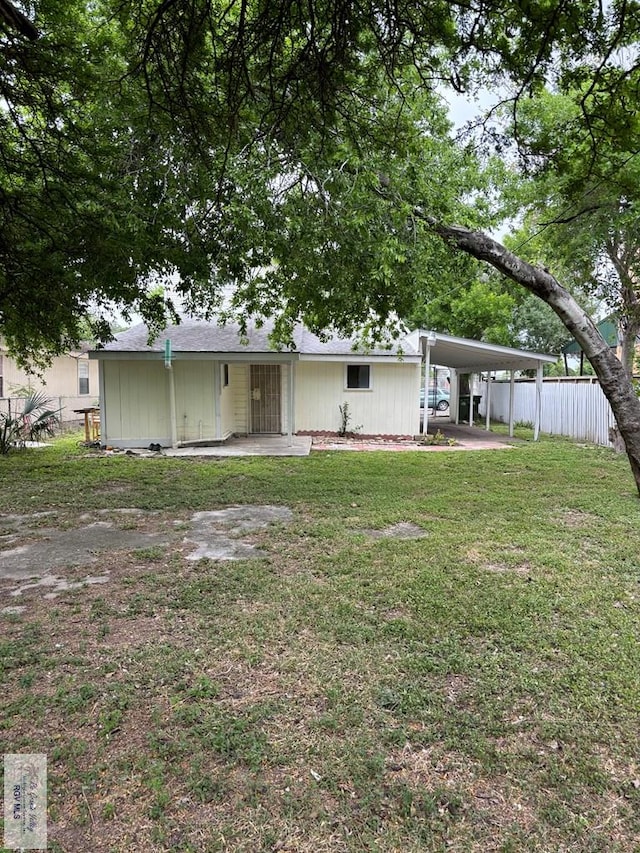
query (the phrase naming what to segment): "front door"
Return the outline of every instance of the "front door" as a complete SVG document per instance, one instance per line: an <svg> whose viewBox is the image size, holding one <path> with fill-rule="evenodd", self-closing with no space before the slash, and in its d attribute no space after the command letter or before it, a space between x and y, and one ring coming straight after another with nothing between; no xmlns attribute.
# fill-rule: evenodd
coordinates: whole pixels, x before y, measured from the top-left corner
<svg viewBox="0 0 640 853"><path fill-rule="evenodd" d="M250 365L250 374L251 418L251 433L281 433L281 376L280 365L265 364L267 365Z"/></svg>

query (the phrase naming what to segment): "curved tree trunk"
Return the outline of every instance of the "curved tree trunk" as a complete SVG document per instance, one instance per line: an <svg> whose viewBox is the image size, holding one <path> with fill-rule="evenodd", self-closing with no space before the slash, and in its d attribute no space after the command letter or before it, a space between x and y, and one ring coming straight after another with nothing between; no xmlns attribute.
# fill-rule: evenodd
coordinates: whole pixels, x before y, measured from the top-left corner
<svg viewBox="0 0 640 853"><path fill-rule="evenodd" d="M547 270L530 264L522 260L497 241L484 234L458 226L446 226L418 210L414 214L427 223L431 230L457 249L490 264L500 272L543 300L552 308L580 345L593 367L602 389L610 404L623 440L637 488L640 494L640 402L625 368L609 347L592 320L571 295Z"/></svg>

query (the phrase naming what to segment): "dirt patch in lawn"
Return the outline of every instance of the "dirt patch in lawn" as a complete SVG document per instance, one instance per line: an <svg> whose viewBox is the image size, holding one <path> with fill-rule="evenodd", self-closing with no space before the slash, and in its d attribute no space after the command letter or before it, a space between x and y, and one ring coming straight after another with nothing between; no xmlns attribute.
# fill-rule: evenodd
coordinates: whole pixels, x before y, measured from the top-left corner
<svg viewBox="0 0 640 853"><path fill-rule="evenodd" d="M413 539L424 538L429 535L427 531L415 524L410 522L400 522L383 529L368 529L363 532L372 538L386 538Z"/></svg>
<svg viewBox="0 0 640 853"><path fill-rule="evenodd" d="M591 525L600 523L601 519L597 516L591 513L585 511L572 509L566 509L561 512L557 519L560 524L568 528L574 529L575 528L590 527Z"/></svg>

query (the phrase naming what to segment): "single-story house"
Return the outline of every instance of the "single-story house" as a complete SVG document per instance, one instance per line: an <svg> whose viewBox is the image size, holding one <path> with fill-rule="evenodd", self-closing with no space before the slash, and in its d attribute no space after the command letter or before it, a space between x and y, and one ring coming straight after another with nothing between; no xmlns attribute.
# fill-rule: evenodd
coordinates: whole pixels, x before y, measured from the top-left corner
<svg viewBox="0 0 640 853"><path fill-rule="evenodd" d="M150 344L147 326L141 324L117 335L115 340L89 355L99 363L101 441L114 447L179 446L223 442L233 435L288 434L308 435L335 433L344 425L344 406L348 409L347 430L357 431L359 435L410 438L427 428L427 417L421 427L419 390L427 384L430 363L449 367L452 375L452 400L458 421L458 375L488 373L492 370L536 369L541 382L543 364L555 361L555 357L417 330L387 348L362 349L353 341L331 336L324 341L299 324L295 329L291 348L275 349L269 339L269 326L250 327L244 337L237 326L189 319L167 328Z"/></svg>
<svg viewBox="0 0 640 853"><path fill-rule="evenodd" d="M411 436L418 431L422 352L407 340L396 342L392 348L357 349L351 340L332 337L324 341L299 324L294 330L292 348L278 350L269 342L269 327L250 327L243 338L238 326L189 319L165 329L150 345L146 326L141 324L117 335L115 340L89 355L99 362L101 425L101 441L115 447L141 447L154 443L171 446L224 441L232 435L265 434L316 434L337 432L342 424L341 407L348 406L348 429L358 429L359 435Z"/></svg>

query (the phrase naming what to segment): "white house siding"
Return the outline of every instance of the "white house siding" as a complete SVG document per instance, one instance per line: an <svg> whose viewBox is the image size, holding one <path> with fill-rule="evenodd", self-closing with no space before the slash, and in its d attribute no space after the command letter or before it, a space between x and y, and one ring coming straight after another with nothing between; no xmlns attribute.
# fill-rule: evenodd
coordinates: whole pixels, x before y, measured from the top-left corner
<svg viewBox="0 0 640 853"><path fill-rule="evenodd" d="M107 443L146 443L152 440L170 444L171 429L169 409L169 372L160 359L156 362L131 360L123 361L104 360L103 364L104 412L105 421L103 441Z"/></svg>
<svg viewBox="0 0 640 853"><path fill-rule="evenodd" d="M371 390L355 390L346 388L346 374L345 363L340 361L299 361L296 366L295 387L295 428L297 432L314 431L336 432L341 426L340 406L348 402L350 417L349 428L360 427L359 432L364 435L411 435L417 433L419 428L419 401L420 363L398 363L368 362L365 357L357 363L370 364L372 384Z"/></svg>
<svg viewBox="0 0 640 853"><path fill-rule="evenodd" d="M171 444L170 379L174 382L177 438L179 442L223 438L233 434L241 435L250 433L250 365L262 361L228 361L229 385L224 385L224 359L184 359L174 358L171 371L166 369L162 359L103 360L104 431L102 440L115 446L145 446L152 442ZM294 414L292 428L294 432L336 432L341 426L339 406L348 402L351 418L348 425L365 435L414 435L419 429L419 401L420 365L416 362L387 362L362 359L357 362L371 366L372 386L370 390L346 389L346 362L337 360L280 363L281 381L281 429L285 434L289 427L289 371L294 370ZM217 388L220 394L220 410L217 418L215 403Z"/></svg>
<svg viewBox="0 0 640 853"><path fill-rule="evenodd" d="M205 439L215 438L214 371L220 369L219 363L214 361L179 360L175 358L172 369L174 373L177 429L178 441L191 441Z"/></svg>
<svg viewBox="0 0 640 853"><path fill-rule="evenodd" d="M544 433L567 436L605 446L610 446L609 429L616 424L609 404L598 383L590 380L560 380L555 379L544 380L542 385L540 430ZM536 390L535 381L517 381L514 386L514 422L534 423ZM509 382L498 381L492 384L490 418L505 422L509 421ZM481 392L483 396L479 414L485 415L486 388L483 382Z"/></svg>

